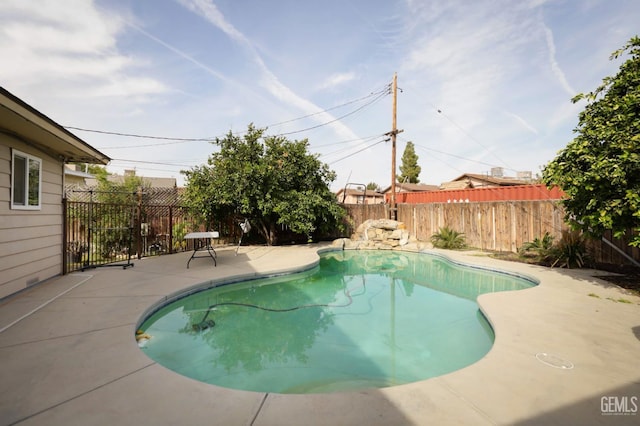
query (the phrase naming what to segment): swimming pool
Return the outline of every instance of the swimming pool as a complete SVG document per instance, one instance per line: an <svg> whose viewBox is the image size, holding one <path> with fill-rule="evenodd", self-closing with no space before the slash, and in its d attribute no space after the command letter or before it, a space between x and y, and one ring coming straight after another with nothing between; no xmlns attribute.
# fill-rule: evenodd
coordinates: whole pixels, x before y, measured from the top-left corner
<svg viewBox="0 0 640 426"><path fill-rule="evenodd" d="M456 264L445 258L427 254L392 251L333 251L321 254L318 267L301 273L252 280L208 289L188 295L158 309L144 320L140 328L152 338L140 340L142 349L153 360L178 373L197 380L229 388L278 393L321 393L393 386L442 375L474 363L489 351L494 341L493 331L475 301L479 294L528 288L537 284L523 277Z"/></svg>

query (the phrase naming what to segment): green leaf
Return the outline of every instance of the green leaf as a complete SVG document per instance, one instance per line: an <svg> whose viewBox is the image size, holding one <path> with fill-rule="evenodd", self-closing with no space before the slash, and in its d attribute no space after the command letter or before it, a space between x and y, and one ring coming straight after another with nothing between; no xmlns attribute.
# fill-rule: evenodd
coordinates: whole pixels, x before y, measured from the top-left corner
<svg viewBox="0 0 640 426"><path fill-rule="evenodd" d="M208 166L196 167L184 173L188 179L184 197L192 207L205 213L209 222L215 217L238 215L246 217L258 224L255 228L270 245L277 241L279 229L286 228L301 234L309 234L319 229L339 229L345 213L328 187L337 175L318 160L318 156L307 151L309 144L307 140L291 141L281 136L265 136L265 130L249 125L246 134L241 138L230 132L222 139L217 139L215 143L221 149L209 157Z"/></svg>
<svg viewBox="0 0 640 426"><path fill-rule="evenodd" d="M599 236L608 230L621 235L640 227L639 206L640 180L640 39L636 35L624 47L611 54L614 59L628 53L629 58L621 65L617 75L604 78L602 84L591 93L575 95L572 102L587 101L583 111L579 115L579 122L574 132L576 136L543 170L543 181L549 186L558 185L568 196L562 202L566 212L566 220L591 235ZM640 245L640 235L636 232L631 232L630 245Z"/></svg>

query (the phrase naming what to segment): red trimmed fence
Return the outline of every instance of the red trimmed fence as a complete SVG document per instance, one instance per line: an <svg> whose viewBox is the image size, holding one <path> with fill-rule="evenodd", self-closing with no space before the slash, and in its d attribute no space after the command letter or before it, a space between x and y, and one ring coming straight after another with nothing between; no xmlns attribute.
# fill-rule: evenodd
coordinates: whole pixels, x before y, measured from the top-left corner
<svg viewBox="0 0 640 426"><path fill-rule="evenodd" d="M443 225L464 233L468 244L473 247L485 250L515 252L524 243L543 236L548 231L558 242L562 235L562 231L568 228L564 221L564 211L556 199L535 200L496 201L488 202L434 202L418 204L400 203L397 207L397 218L404 223L411 236L420 241L428 241ZM389 217L389 204L352 204L344 205L350 217L351 233L367 219L380 219ZM608 244L598 240L590 240L589 244L595 261L602 264L624 265L630 263ZM605 237L620 250L636 260L640 260L640 248L630 247L627 240L614 239L609 231ZM458 191L435 191L439 192L460 192Z"/></svg>
<svg viewBox="0 0 640 426"><path fill-rule="evenodd" d="M549 190L545 185L539 184L533 184L531 185L524 185L497 187L490 187L455 190L425 191L419 192L398 192L396 195L396 203L418 204L431 203L488 202L499 201L521 201L544 200L557 200L562 198L563 193L557 186ZM387 202L389 202L389 194L385 194Z"/></svg>

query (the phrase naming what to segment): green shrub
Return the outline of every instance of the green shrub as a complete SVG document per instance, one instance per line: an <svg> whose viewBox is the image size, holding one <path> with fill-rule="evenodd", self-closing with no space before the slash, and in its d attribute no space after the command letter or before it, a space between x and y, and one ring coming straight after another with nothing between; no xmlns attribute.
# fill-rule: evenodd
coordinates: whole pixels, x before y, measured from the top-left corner
<svg viewBox="0 0 640 426"><path fill-rule="evenodd" d="M589 259L585 240L582 234L578 231L563 231L561 240L552 248L550 254L552 261L551 267L571 268L574 267L581 268L585 266Z"/></svg>
<svg viewBox="0 0 640 426"><path fill-rule="evenodd" d="M553 267L570 268L574 267L581 268L587 264L588 260L588 255L585 240L582 234L577 231L563 231L561 239L554 244L554 237L547 232L542 238L535 238L533 241L524 243L518 251L520 256L532 259L537 263Z"/></svg>
<svg viewBox="0 0 640 426"><path fill-rule="evenodd" d="M547 232L545 232L544 236L541 238L536 237L533 241L529 242L525 242L518 251L521 256L526 257L532 256L536 258L539 262L544 262L548 260L552 250L554 237Z"/></svg>
<svg viewBox="0 0 640 426"><path fill-rule="evenodd" d="M461 249L466 247L466 241L464 233L460 233L447 227L439 228L439 231L431 236L431 241L435 248L451 249Z"/></svg>
<svg viewBox="0 0 640 426"><path fill-rule="evenodd" d="M173 251L181 251L185 249L186 245L186 241L184 240L184 236L188 233L187 228L187 224L184 222L178 222L173 227L173 233L172 237L173 243Z"/></svg>

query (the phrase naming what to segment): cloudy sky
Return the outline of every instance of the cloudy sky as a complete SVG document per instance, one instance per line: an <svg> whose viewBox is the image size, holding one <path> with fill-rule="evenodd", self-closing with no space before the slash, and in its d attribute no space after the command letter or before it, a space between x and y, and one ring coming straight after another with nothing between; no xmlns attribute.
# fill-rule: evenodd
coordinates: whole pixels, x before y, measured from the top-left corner
<svg viewBox="0 0 640 426"><path fill-rule="evenodd" d="M488 173L492 167L504 167L506 176L529 170L535 173L571 140L582 105L569 101L576 93L592 91L605 76L615 74L622 60L609 61L609 55L640 32L640 2L634 0L236 0L4 0L0 1L0 85L114 159L108 169L118 173L134 167L139 175L175 177L182 183L180 171L205 162L216 146L207 141L230 131L243 132L249 123L268 128L268 134L284 134L291 139L309 139L311 151L338 173L333 190L348 182L390 185L391 147L384 135L392 126L392 99L389 88L395 71L398 77L397 125L405 131L398 136L398 164L407 141L414 141L421 168L420 182L438 184L466 173ZM86 130L156 137L146 138L91 132Z"/></svg>

